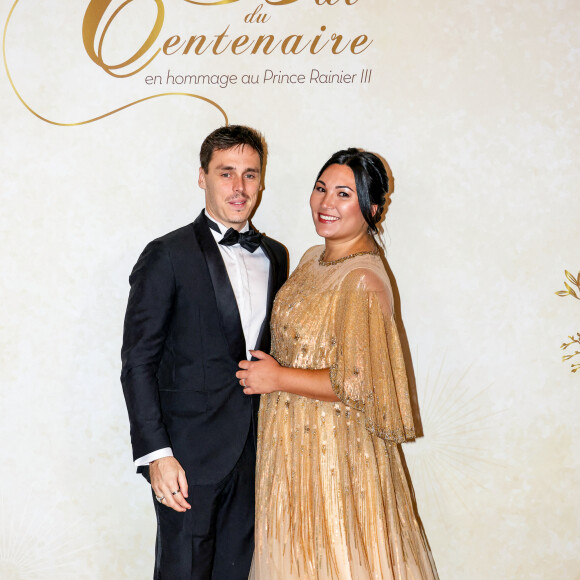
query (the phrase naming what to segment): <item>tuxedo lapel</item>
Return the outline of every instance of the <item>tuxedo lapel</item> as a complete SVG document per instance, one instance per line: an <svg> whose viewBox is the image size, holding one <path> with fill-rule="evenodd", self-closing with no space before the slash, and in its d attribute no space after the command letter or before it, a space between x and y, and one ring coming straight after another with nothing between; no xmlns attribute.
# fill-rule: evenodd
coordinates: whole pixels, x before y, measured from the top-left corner
<svg viewBox="0 0 580 580"><path fill-rule="evenodd" d="M276 257L269 246L266 239L263 238L261 246L269 260L270 264L268 284L268 289L266 311L266 317L262 324L256 345L256 349L269 351L270 343L270 328L269 326L273 303L276 291L276 282L278 278L278 266Z"/></svg>
<svg viewBox="0 0 580 580"><path fill-rule="evenodd" d="M238 361L246 358L245 340L238 308L236 300L223 259L207 223L207 219L203 211L193 223L194 230L202 254L206 262L216 300L221 328L228 343L229 351L233 359Z"/></svg>

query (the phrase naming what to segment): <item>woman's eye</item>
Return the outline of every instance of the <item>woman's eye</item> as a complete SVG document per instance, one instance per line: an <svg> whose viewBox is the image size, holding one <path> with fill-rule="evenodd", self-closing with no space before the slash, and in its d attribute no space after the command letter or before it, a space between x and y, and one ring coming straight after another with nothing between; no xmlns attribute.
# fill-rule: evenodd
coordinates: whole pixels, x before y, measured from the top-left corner
<svg viewBox="0 0 580 580"><path fill-rule="evenodd" d="M347 198L351 196L347 193L348 192L343 191L340 191L338 194L339 197L342 197Z"/></svg>
<svg viewBox="0 0 580 580"><path fill-rule="evenodd" d="M316 188L315 186L315 191L322 192L320 193L325 193L325 189L323 187L319 186L318 186Z"/></svg>

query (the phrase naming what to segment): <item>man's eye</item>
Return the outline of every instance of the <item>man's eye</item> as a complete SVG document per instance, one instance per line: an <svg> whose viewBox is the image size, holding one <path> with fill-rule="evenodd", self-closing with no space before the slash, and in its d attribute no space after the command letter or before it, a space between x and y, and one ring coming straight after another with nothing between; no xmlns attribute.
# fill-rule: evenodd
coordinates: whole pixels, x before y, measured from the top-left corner
<svg viewBox="0 0 580 580"><path fill-rule="evenodd" d="M231 175L228 173L222 173L221 176L224 177L228 177Z"/></svg>
<svg viewBox="0 0 580 580"><path fill-rule="evenodd" d="M248 179L255 179L256 176L253 174L247 174L246 177Z"/></svg>

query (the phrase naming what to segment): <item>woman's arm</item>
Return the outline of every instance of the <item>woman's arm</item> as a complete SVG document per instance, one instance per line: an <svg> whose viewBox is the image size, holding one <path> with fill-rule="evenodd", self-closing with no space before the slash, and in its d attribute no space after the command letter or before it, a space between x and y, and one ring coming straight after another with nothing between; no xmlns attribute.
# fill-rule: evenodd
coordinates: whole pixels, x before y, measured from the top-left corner
<svg viewBox="0 0 580 580"><path fill-rule="evenodd" d="M253 357L260 359L256 361L243 360L239 364L240 369L236 374L244 393L248 395L259 394L264 394L281 391L319 400L333 402L339 400L331 386L329 369L312 370L282 367L273 357L261 351L250 351Z"/></svg>

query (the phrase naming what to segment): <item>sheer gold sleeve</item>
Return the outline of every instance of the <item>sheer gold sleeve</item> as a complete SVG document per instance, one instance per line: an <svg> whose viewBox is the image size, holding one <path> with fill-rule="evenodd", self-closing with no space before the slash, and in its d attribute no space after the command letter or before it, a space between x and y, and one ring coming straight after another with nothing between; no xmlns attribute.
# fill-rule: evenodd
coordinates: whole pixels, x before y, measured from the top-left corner
<svg viewBox="0 0 580 580"><path fill-rule="evenodd" d="M392 305L392 295L387 276L367 268L360 268L350 272L341 283L339 302L337 306L337 344L335 360L331 365L330 376L332 387L337 396L343 403L364 413L366 428L372 433L384 439L399 443L415 437L405 366L398 332L394 321Z"/></svg>

